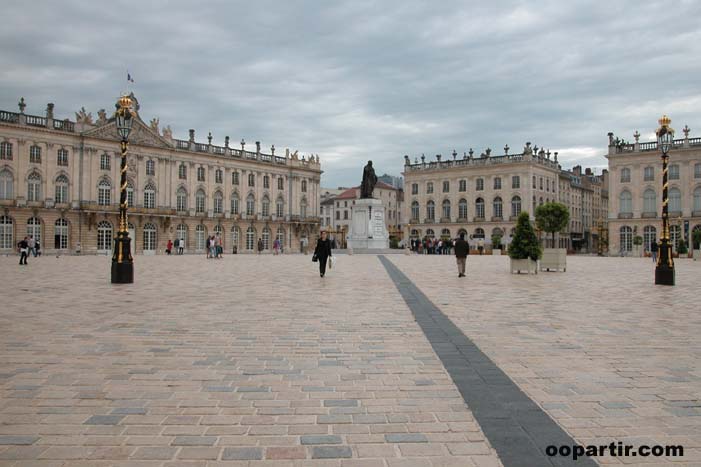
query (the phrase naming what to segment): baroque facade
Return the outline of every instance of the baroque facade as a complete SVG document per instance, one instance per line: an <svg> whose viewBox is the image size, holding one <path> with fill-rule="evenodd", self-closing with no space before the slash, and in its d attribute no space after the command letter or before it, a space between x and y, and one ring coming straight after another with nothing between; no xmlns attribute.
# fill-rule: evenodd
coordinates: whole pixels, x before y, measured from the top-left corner
<svg viewBox="0 0 701 467"><path fill-rule="evenodd" d="M636 130L633 143L626 143L608 133L608 159L609 163L611 207L609 215L609 249L611 254L631 255L634 250L634 238L640 236L643 240L642 251L649 251L651 243L660 239L662 226L662 167L661 154L656 141L640 143L640 134ZM701 230L701 137L689 138L690 129L685 125L683 138L674 140L673 148L669 151L668 183L670 238L675 252L679 241L683 238L688 246L692 230Z"/></svg>
<svg viewBox="0 0 701 467"><path fill-rule="evenodd" d="M297 251L303 237L311 243L318 234L320 164L317 156L298 156L297 152L275 155L274 145L268 154L262 152L258 141L255 150L248 151L242 139L240 149L230 147L228 135L224 146L213 145L210 132L207 143L195 142L195 130L189 130L189 140L174 139L169 126L160 130L157 118L147 124L137 115L129 138L128 180L129 226L133 252L150 254L163 252L168 240L183 239L188 252L204 251L207 236L220 234L225 252L253 252L260 238L268 251L277 237L287 251ZM118 227L120 151L114 119L101 109L96 120L82 108L75 121L54 119L53 104L48 104L45 117L24 114L26 103L21 99L18 112L0 111L0 251L10 252L25 234L37 237L44 252L80 252L84 254L109 254ZM140 106L134 98L137 114Z"/></svg>
<svg viewBox="0 0 701 467"><path fill-rule="evenodd" d="M474 158L472 149L459 160L454 150L452 160L442 160L442 155L437 155L435 161L427 162L424 156L412 163L405 155L404 173L405 199L403 217L410 238L456 238L461 233L474 240L483 239L486 245L490 245L492 235L500 235L507 244L515 228L517 217L521 211L527 211L533 220L535 207L546 202L555 201L559 198L559 180L561 168L557 160L557 153L551 158L551 152L526 144L522 152L517 154L509 154L509 147L505 146L503 155L493 156L490 149Z"/></svg>

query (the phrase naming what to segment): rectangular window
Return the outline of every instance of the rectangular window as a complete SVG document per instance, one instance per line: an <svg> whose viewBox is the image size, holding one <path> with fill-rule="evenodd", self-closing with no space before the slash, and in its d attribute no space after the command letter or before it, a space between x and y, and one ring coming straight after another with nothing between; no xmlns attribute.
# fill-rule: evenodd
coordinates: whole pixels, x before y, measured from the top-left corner
<svg viewBox="0 0 701 467"><path fill-rule="evenodd" d="M219 197L215 197L214 199L214 203L213 210L215 214L221 214L223 211L223 199Z"/></svg>
<svg viewBox="0 0 701 467"><path fill-rule="evenodd" d="M480 178L479 177L476 181L476 191L483 191L484 189L484 179Z"/></svg>
<svg viewBox="0 0 701 467"><path fill-rule="evenodd" d="M701 178L701 163L697 163L694 167L694 178Z"/></svg>
<svg viewBox="0 0 701 467"><path fill-rule="evenodd" d="M459 183L459 191L462 192L466 192L467 190L467 184L466 180L460 180Z"/></svg>
<svg viewBox="0 0 701 467"><path fill-rule="evenodd" d="M239 185L239 173L237 172L232 172L232 185Z"/></svg>
<svg viewBox="0 0 701 467"><path fill-rule="evenodd" d="M221 170L217 169L215 173L215 183L221 184L223 181L223 173Z"/></svg>
<svg viewBox="0 0 701 467"><path fill-rule="evenodd" d="M518 176L512 176L512 189L520 189L520 177Z"/></svg>
<svg viewBox="0 0 701 467"><path fill-rule="evenodd" d="M344 210L344 220L347 220L348 218L348 211L346 210Z"/></svg>
<svg viewBox="0 0 701 467"><path fill-rule="evenodd" d="M433 193L433 184L434 183L430 182L428 183L427 184L427 191L426 189L427 194L429 194Z"/></svg>
<svg viewBox="0 0 701 467"><path fill-rule="evenodd" d="M265 175L263 179L263 184L265 189L269 189L269 176Z"/></svg>
<svg viewBox="0 0 701 467"><path fill-rule="evenodd" d="M674 164L676 165L670 165L669 168L669 179L672 180L678 180L680 175L679 169L679 165Z"/></svg>
<svg viewBox="0 0 701 467"><path fill-rule="evenodd" d="M111 158L109 154L103 153L100 157L100 169L103 170L110 170L111 166Z"/></svg>
<svg viewBox="0 0 701 467"><path fill-rule="evenodd" d="M180 164L178 171L178 173L179 179L184 180L186 179L187 174L187 170L185 165L184 164Z"/></svg>
<svg viewBox="0 0 701 467"><path fill-rule="evenodd" d="M146 163L146 175L153 176L155 175L155 162L152 160L147 160Z"/></svg>
<svg viewBox="0 0 701 467"><path fill-rule="evenodd" d="M340 211L336 211L335 216L336 220L340 220Z"/></svg>
<svg viewBox="0 0 701 467"><path fill-rule="evenodd" d="M12 144L9 142L4 142L0 143L0 160L12 160Z"/></svg>
<svg viewBox="0 0 701 467"><path fill-rule="evenodd" d="M443 193L448 193L449 191L449 181L444 181L443 184Z"/></svg>
<svg viewBox="0 0 701 467"><path fill-rule="evenodd" d="M413 183L412 186L412 194L414 194L414 195L418 194L418 185L417 183Z"/></svg>
<svg viewBox="0 0 701 467"><path fill-rule="evenodd" d="M542 190L543 190L543 179L544 178L540 177L539 182L539 189Z"/></svg>
<svg viewBox="0 0 701 467"><path fill-rule="evenodd" d="M41 163L41 148L38 146L34 145L30 147L30 162L33 163Z"/></svg>
<svg viewBox="0 0 701 467"><path fill-rule="evenodd" d="M282 177L278 177L277 182L277 186L278 190L283 190L284 188L283 183L283 179Z"/></svg>
<svg viewBox="0 0 701 467"><path fill-rule="evenodd" d="M59 149L57 153L57 165L60 166L68 166L68 151L65 149Z"/></svg>

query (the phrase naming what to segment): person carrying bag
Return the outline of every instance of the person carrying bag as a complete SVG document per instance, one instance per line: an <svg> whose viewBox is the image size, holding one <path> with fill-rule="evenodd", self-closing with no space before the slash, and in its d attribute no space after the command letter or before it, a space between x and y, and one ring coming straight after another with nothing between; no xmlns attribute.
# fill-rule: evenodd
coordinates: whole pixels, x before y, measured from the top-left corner
<svg viewBox="0 0 701 467"><path fill-rule="evenodd" d="M317 241L317 243L312 259L313 262L318 262L319 264L320 277L324 277L326 272L327 260L332 256L331 241L327 238L327 234L325 230L321 230L320 237Z"/></svg>

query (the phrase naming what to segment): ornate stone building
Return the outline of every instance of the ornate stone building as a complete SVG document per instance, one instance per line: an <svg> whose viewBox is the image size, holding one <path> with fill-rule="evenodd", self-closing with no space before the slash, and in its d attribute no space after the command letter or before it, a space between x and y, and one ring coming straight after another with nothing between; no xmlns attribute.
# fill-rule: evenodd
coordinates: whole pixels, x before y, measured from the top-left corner
<svg viewBox="0 0 701 467"><path fill-rule="evenodd" d="M636 131L633 143L626 143L609 132L608 155L610 178L609 244L610 254L633 254L633 238L640 235L643 239L643 250L649 250L650 243L659 239L662 226L662 169L661 154L657 147L657 141L639 143L640 134ZM689 138L690 129L686 126L682 131L685 137L675 140L669 154L668 183L670 234L672 244L676 251L679 238L684 238L688 245L692 230L701 228L701 138Z"/></svg>
<svg viewBox="0 0 701 467"><path fill-rule="evenodd" d="M168 240L184 239L187 252L204 251L207 236L220 234L226 251L251 252L260 238L267 249L271 249L273 240L279 237L287 251L298 251L301 239L306 236L311 244L318 233L320 164L317 156L301 157L295 152L277 156L273 145L269 154L262 152L257 141L254 150L247 150L243 139L239 148L230 148L228 135L224 146L213 145L211 132L206 143L195 142L195 130L189 130L189 140L174 139L169 126L160 130L157 118L147 124L137 115L129 140L128 177L129 225L133 251L146 254L162 253ZM82 108L76 115L76 121L54 119L53 104L48 104L45 116L26 115L23 98L19 104L19 112L0 111L0 252L11 252L21 238L29 233L39 240L44 252L72 252L109 254L118 227L119 179L119 144L114 119L101 109L96 120Z"/></svg>
<svg viewBox="0 0 701 467"><path fill-rule="evenodd" d="M582 173L582 167L578 165L569 170L561 171L559 181L559 201L569 208L570 220L567 230L560 238L558 246L570 250L586 252L598 251L599 244L607 217L608 195L608 172L605 168L600 175L595 175L591 169L587 168ZM548 247L550 241L546 240Z"/></svg>
<svg viewBox="0 0 701 467"><path fill-rule="evenodd" d="M435 161L427 162L424 156L412 163L405 155L404 177L405 199L403 216L410 237L455 238L462 232L475 240L481 238L489 245L493 234L501 235L507 243L515 227L517 215L522 211L527 211L533 219L535 207L545 202L559 200L558 181L561 169L557 159L557 152L552 159L550 153L526 143L522 153L510 154L508 146L504 147L504 155L492 156L490 148L477 157L473 157L472 149L459 160L454 150L452 160L443 160L438 154Z"/></svg>

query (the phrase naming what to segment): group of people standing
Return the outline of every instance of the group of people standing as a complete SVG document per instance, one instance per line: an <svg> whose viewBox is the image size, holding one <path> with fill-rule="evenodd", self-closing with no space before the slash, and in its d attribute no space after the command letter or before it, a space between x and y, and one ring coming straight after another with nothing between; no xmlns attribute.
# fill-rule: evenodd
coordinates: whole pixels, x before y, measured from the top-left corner
<svg viewBox="0 0 701 467"><path fill-rule="evenodd" d="M29 235L24 237L17 245L18 250L20 254L20 258L19 265L27 265L27 258L31 253L35 258L41 254L40 243L34 239L33 235Z"/></svg>
<svg viewBox="0 0 701 467"><path fill-rule="evenodd" d="M425 237L423 240L415 238L410 240L410 250L419 254L429 254L448 255L452 254L453 249L458 239L453 240L449 239L433 239ZM484 254L485 248L484 239L479 238L476 243L476 248L480 255ZM464 239L465 234L461 234L460 238Z"/></svg>

